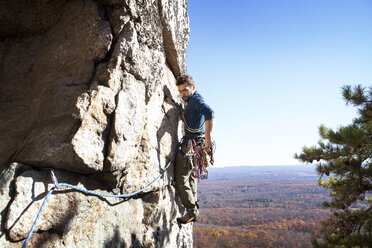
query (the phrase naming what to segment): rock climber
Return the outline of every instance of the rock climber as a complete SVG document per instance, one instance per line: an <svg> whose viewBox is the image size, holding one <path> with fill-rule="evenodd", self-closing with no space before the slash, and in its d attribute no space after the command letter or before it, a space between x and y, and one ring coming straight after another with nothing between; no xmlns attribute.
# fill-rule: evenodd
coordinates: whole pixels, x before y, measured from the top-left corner
<svg viewBox="0 0 372 248"><path fill-rule="evenodd" d="M182 140L181 147L176 156L175 171L175 182L177 191L182 203L186 209L186 214L182 217L177 219L178 223L185 224L191 222L197 221L198 217L197 188L196 179L192 176L193 166L193 162L186 155L190 146L190 141L194 141L209 152L212 152L212 140L211 136L213 125L214 112L205 102L203 98L196 90L194 81L192 77L188 75L182 75L177 77L176 84L181 97L185 101L186 105L181 117L184 123L185 134ZM213 165L214 161L212 155L209 162Z"/></svg>

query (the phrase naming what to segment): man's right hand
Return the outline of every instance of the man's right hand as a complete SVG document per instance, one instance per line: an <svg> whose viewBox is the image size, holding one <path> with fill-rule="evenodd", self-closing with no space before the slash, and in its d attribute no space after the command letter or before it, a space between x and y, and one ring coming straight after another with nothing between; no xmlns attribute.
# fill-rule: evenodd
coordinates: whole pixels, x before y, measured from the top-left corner
<svg viewBox="0 0 372 248"><path fill-rule="evenodd" d="M214 165L214 155L213 150L211 150L210 155L210 161L211 165Z"/></svg>

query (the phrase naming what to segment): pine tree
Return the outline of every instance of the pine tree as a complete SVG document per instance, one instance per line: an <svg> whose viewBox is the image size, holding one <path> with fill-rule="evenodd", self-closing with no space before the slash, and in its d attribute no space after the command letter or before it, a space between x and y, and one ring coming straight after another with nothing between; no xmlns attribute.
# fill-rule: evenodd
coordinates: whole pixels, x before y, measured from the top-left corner
<svg viewBox="0 0 372 248"><path fill-rule="evenodd" d="M301 154L295 154L295 158L305 162L311 163L317 161L317 171L319 175L319 184L324 187L330 190L330 201L322 203L324 206L330 208L332 212L331 216L321 224L320 230L323 237L322 241L313 240L314 247L372 247L372 201L372 87L368 88L358 85L354 87L346 86L342 88L343 96L347 104L351 104L358 108L358 116L349 125L341 127L335 131L322 125L320 126L319 131L321 138L317 146L308 147L304 147Z"/></svg>

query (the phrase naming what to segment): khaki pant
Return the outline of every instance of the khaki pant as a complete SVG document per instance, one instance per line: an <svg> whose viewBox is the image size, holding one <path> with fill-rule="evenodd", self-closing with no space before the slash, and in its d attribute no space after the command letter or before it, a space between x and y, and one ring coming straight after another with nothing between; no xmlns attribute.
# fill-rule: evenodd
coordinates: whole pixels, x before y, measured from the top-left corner
<svg viewBox="0 0 372 248"><path fill-rule="evenodd" d="M191 216L198 216L198 210L196 206L197 196L197 183L195 179L191 175L193 167L193 163L186 157L184 155L186 152L187 145L183 144L178 152L176 157L175 172L175 179L176 187L177 191L182 203L186 207L187 213Z"/></svg>

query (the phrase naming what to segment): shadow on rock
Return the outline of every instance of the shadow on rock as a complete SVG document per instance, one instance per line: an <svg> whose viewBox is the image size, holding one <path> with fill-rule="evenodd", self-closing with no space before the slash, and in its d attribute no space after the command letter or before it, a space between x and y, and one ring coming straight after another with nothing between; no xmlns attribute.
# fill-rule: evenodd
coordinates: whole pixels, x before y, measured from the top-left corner
<svg viewBox="0 0 372 248"><path fill-rule="evenodd" d="M111 240L106 240L103 245L104 248L119 248L126 247L124 240L120 237L120 234L117 226L114 231L114 235Z"/></svg>
<svg viewBox="0 0 372 248"><path fill-rule="evenodd" d="M76 207L74 208L69 208L69 210L62 215L58 222L54 223L52 227L49 229L41 232L39 231L38 233L34 233L30 241L29 240L30 247L53 247L54 244L63 238L64 235L69 232L71 228L70 226L72 221L75 217L77 212Z"/></svg>
<svg viewBox="0 0 372 248"><path fill-rule="evenodd" d="M172 137L172 145L171 143L172 153L169 155L172 156L172 155L176 146L178 142L178 137L177 133L180 113L179 107L174 101L172 98L169 88L165 85L163 88L165 99L163 100L169 104L173 105L175 107L170 108L165 114L165 115L157 132L158 149L158 153L159 169L161 172L163 170L160 157L162 152L162 146L161 141L164 135L167 133ZM177 123L176 125L174 124Z"/></svg>

